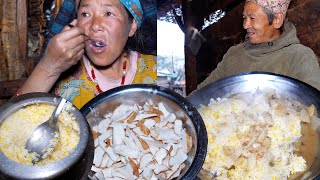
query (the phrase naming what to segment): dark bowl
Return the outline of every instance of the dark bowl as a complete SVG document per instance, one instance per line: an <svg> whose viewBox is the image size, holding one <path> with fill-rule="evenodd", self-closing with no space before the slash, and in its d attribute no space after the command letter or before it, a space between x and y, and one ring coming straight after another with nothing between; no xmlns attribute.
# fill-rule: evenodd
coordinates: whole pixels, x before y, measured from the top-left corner
<svg viewBox="0 0 320 180"><path fill-rule="evenodd" d="M185 162L186 166L182 171L178 179L194 179L202 167L206 155L207 145L207 135L203 120L197 110L184 98L180 95L169 89L154 85L136 84L134 85L128 85L115 88L105 92L97 96L86 104L85 106L81 108L81 111L88 121L90 126L92 127L98 123L95 117L97 116L103 117L107 112L111 112L118 106L124 103L132 105L136 103L143 105L147 100L151 99L153 103L163 102L168 110L175 113L178 119L181 119L183 123L183 127L186 128L187 133L191 135L192 137L193 146L188 154L188 158Z"/></svg>
<svg viewBox="0 0 320 180"><path fill-rule="evenodd" d="M211 98L215 99L219 97L223 97L227 95L240 93L247 92L253 92L258 89L271 88L275 89L277 94L290 99L295 100L307 106L314 105L318 112L317 117L319 117L320 109L320 92L315 88L301 81L285 76L272 73L258 72L250 72L231 76L218 80L191 94L187 99L197 108L199 108L201 104L207 106ZM306 179L310 179L319 178L320 170L320 161L318 160L320 157L320 149L319 147L316 153L316 158L308 171L310 171L310 174L305 174L302 176L306 176ZM320 127L315 127L319 136L320 134ZM317 147L320 143L319 139L318 137Z"/></svg>
<svg viewBox="0 0 320 180"><path fill-rule="evenodd" d="M80 130L80 137L79 142L75 148L64 158L60 160L47 165L41 166L24 165L9 159L0 151L0 179L67 179L85 179L90 170L93 159L93 142L92 133L86 120L79 110L75 107L73 105L70 111L77 120L79 124ZM7 103L0 107L0 125L3 120L14 112L23 107L32 104L36 103L57 104L56 100L58 96L53 95L48 93L30 93L11 98Z"/></svg>

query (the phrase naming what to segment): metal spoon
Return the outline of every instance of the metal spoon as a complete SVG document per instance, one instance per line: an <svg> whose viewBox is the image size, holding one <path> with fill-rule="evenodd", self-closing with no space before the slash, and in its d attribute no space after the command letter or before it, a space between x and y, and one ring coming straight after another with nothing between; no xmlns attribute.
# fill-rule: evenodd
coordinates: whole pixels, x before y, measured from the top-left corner
<svg viewBox="0 0 320 180"><path fill-rule="evenodd" d="M29 152L30 153L36 153L36 157L32 159L33 164L34 164L47 157L50 152L54 149L57 144L59 140L59 129L57 125L57 122L58 116L62 110L66 102L66 100L62 98L60 98L58 104L54 110L52 115L51 118L40 125L34 130L31 136L27 141L26 144L26 148Z"/></svg>
<svg viewBox="0 0 320 180"><path fill-rule="evenodd" d="M99 41L95 40L91 38L87 35L84 34L84 36L88 38L88 40L90 40L93 45L99 47L104 47L105 45L105 44ZM76 27L74 25L70 24L67 25L71 28Z"/></svg>

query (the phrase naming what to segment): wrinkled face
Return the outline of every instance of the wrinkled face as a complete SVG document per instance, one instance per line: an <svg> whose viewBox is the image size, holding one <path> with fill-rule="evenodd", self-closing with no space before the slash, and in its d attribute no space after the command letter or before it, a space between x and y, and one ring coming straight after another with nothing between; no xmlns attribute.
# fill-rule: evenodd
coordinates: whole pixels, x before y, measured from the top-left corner
<svg viewBox="0 0 320 180"><path fill-rule="evenodd" d="M272 24L270 25L268 21L268 17L266 13L263 10L262 6L259 5L255 3L248 1L250 2L246 2L244 7L243 14L243 26L247 31L247 35L251 44L256 44L264 42L268 42L274 39L274 35L276 30Z"/></svg>
<svg viewBox="0 0 320 180"><path fill-rule="evenodd" d="M119 56L121 54L129 36L131 36L135 33L136 27L136 21L130 21L127 13L125 8L119 0L81 0L78 11L78 26L85 29L85 34L89 36L91 40L86 41L85 46L86 53L90 60L95 64L99 66L107 66L113 63Z"/></svg>

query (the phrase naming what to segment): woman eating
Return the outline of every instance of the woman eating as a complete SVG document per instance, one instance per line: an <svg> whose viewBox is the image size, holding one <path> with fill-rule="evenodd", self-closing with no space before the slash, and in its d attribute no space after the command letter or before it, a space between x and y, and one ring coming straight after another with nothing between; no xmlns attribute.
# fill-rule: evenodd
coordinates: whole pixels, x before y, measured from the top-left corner
<svg viewBox="0 0 320 180"><path fill-rule="evenodd" d="M78 6L77 18L63 28L61 32L54 36L49 42L44 54L32 73L21 88L19 94L31 92L51 92L61 96L71 102L79 109L90 100L97 95L112 88L122 85L144 83L151 84L155 82L157 76L156 67L156 60L155 56L141 54L134 50L141 40L139 37L139 29L143 20L143 9L139 0L81 0Z"/></svg>

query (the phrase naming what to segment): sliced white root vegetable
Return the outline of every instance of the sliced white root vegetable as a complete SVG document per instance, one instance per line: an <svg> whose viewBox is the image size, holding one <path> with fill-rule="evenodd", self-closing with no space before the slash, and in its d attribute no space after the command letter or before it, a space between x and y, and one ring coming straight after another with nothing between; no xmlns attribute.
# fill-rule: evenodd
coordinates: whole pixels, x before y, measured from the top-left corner
<svg viewBox="0 0 320 180"><path fill-rule="evenodd" d="M106 119L101 121L97 126L93 126L96 130L94 166L92 166L92 170L96 172L96 179L148 179L167 179L179 176L181 170L185 166L184 162L187 158L187 154L192 146L192 138L185 131L182 120L178 119L176 114L169 112L166 108L164 103L160 102L158 107L151 102L147 102L142 106L136 105L120 105L111 113L107 113L105 116Z"/></svg>

